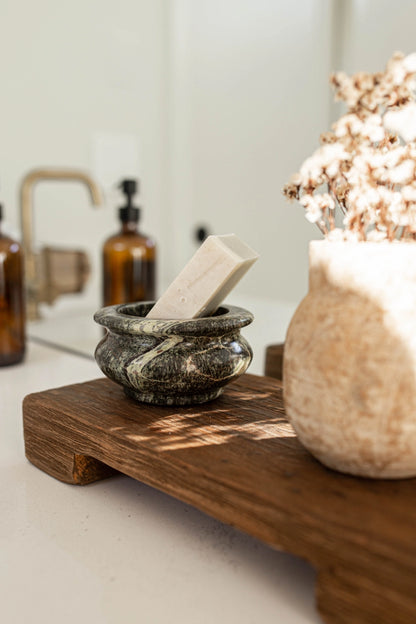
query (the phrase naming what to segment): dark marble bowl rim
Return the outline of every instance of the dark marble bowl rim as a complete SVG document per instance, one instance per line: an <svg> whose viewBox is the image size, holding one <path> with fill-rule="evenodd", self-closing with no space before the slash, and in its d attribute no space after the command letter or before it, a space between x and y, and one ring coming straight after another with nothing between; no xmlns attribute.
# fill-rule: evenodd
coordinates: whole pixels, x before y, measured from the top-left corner
<svg viewBox="0 0 416 624"><path fill-rule="evenodd" d="M115 333L129 335L159 335L220 336L239 329L250 324L254 318L252 313L243 308L226 304L221 304L214 316L185 320L170 320L148 319L144 317L156 302L141 302L108 306L97 311L94 315L94 321Z"/></svg>

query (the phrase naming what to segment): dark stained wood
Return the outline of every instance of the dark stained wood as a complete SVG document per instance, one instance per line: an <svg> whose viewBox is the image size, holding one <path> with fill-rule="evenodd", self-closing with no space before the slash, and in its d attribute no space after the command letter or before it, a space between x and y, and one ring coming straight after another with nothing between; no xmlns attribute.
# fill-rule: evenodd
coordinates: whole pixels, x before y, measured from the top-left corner
<svg viewBox="0 0 416 624"><path fill-rule="evenodd" d="M265 367L265 375L283 381L283 365L284 347L284 343L279 343L277 344L270 345L266 348Z"/></svg>
<svg viewBox="0 0 416 624"><path fill-rule="evenodd" d="M341 624L415 624L416 617L416 480L378 481L350 477L325 469L300 445L285 417L280 382L269 378L246 374L226 388L223 396L209 404L186 408L158 407L135 403L125 397L121 388L105 378L26 396L23 407L26 454L31 462L51 475L68 483L87 484L118 471L157 488L273 546L305 558L318 569L317 606L325 622Z"/></svg>

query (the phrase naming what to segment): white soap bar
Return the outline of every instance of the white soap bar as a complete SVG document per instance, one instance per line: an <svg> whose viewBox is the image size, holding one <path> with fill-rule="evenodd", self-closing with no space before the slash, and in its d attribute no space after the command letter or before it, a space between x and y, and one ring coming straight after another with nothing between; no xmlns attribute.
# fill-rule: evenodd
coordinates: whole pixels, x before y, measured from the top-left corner
<svg viewBox="0 0 416 624"><path fill-rule="evenodd" d="M192 258L149 312L146 318L159 319L187 319L212 315L227 295L235 286L246 272L258 258L258 254L234 234L215 236L208 236Z"/></svg>

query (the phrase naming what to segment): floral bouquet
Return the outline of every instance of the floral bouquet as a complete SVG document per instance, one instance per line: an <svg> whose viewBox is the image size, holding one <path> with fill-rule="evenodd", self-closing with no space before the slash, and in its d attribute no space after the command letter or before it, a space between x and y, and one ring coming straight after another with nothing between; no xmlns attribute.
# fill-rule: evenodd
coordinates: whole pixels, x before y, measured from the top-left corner
<svg viewBox="0 0 416 624"><path fill-rule="evenodd" d="M330 81L334 88L336 100L344 100L349 111L333 124L332 131L321 134L321 146L303 164L300 170L283 189L285 196L291 200L296 199L304 206L307 219L316 224L328 240L380 241L416 241L416 52L407 56L396 52L387 64L385 71L373 74L361 72L349 77L343 72L332 74ZM343 212L343 228L336 227L335 212L337 208Z"/></svg>

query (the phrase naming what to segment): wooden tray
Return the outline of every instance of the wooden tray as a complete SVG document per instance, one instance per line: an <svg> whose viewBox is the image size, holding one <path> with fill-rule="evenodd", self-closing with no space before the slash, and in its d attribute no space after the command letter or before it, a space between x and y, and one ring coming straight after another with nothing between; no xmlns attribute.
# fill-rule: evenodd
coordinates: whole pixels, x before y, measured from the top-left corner
<svg viewBox="0 0 416 624"><path fill-rule="evenodd" d="M245 375L226 389L224 395L212 403L190 408L162 408L136 404L125 397L121 388L105 378L26 396L23 407L26 454L31 462L54 477L69 483L84 484L106 477L118 471L157 488L275 547L303 557L318 569L317 606L325 622L345 624L414 624L416 620L416 480L375 481L350 477L325 469L301 447L284 415L281 385L274 379Z"/></svg>

